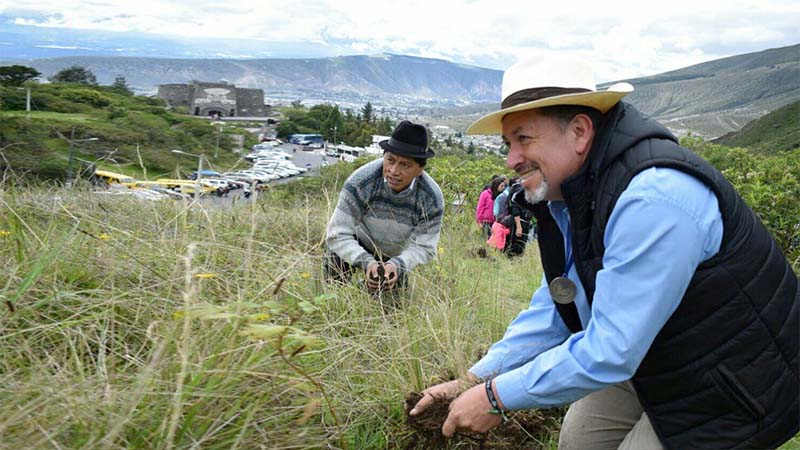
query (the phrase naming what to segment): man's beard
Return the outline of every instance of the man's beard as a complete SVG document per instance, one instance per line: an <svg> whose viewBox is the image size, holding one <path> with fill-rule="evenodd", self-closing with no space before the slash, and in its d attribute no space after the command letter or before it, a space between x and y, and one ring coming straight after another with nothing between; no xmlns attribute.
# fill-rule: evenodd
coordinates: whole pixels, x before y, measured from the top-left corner
<svg viewBox="0 0 800 450"><path fill-rule="evenodd" d="M543 178L542 181L537 188L533 191L528 190L527 188L524 190L525 194L525 200L531 204L534 204L544 200L548 194L550 188L546 178Z"/></svg>

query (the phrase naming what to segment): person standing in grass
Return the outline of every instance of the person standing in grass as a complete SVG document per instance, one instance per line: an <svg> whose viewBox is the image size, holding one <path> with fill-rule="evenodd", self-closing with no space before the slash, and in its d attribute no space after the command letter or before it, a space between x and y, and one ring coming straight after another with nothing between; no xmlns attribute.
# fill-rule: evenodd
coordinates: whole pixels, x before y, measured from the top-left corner
<svg viewBox="0 0 800 450"><path fill-rule="evenodd" d="M327 281L346 282L350 280L354 267L364 272L367 289L373 293L403 287L408 272L418 265L429 262L436 254L444 208L443 196L440 187L424 170L428 158L434 157L434 152L428 149L428 134L424 126L403 120L394 130L390 139L378 143L384 150L383 157L367 164L355 171L346 181L340 194L338 203L327 227L326 242L328 251L324 261L324 276Z"/></svg>
<svg viewBox="0 0 800 450"><path fill-rule="evenodd" d="M509 214L509 208L510 190L513 185L518 183L518 177L512 177L506 181L503 189L494 200L493 205L493 211L494 221L501 221L505 216Z"/></svg>
<svg viewBox="0 0 800 450"><path fill-rule="evenodd" d="M533 216L533 206L525 198L525 191L521 184L515 182L508 195L508 214L512 219L511 233L509 237L510 242L507 247L507 253L509 257L519 256L523 254L528 241L531 230L535 223Z"/></svg>
<svg viewBox="0 0 800 450"><path fill-rule="evenodd" d="M507 165L519 174L528 201L534 204L544 276L527 309L520 313L501 338L462 380L429 387L411 414L422 414L437 396L455 398L441 432L450 437L457 430L486 432L499 425L509 411L571 404L562 424L558 450L607 449L775 449L800 431L800 294L797 277L768 230L720 172L703 159L681 146L670 131L619 100L634 89L625 82L597 92L589 64L550 56L520 61L504 72L502 108L471 125L468 134L501 134L509 149Z"/></svg>
<svg viewBox="0 0 800 450"><path fill-rule="evenodd" d="M483 239L488 239L491 234L491 227L494 221L493 208L494 196L494 191L496 188L496 182L499 178L499 176L494 176L481 192L476 207L476 223L481 230Z"/></svg>

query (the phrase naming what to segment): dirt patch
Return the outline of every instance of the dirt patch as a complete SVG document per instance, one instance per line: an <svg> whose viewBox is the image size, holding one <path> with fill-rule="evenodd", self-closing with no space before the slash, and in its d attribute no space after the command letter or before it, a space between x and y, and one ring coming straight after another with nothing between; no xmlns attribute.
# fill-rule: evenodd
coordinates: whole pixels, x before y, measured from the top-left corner
<svg viewBox="0 0 800 450"><path fill-rule="evenodd" d="M451 399L437 399L422 415L413 417L407 414L422 397L422 393L414 393L408 395L405 400L406 423L412 432L404 448L408 450L457 448L462 449L493 449L498 450L523 449L538 450L547 448L549 438L558 428L565 411L562 407L544 410L532 410L513 412L508 415L512 418L485 435L474 433L457 433L452 439L445 438L440 432L448 414Z"/></svg>

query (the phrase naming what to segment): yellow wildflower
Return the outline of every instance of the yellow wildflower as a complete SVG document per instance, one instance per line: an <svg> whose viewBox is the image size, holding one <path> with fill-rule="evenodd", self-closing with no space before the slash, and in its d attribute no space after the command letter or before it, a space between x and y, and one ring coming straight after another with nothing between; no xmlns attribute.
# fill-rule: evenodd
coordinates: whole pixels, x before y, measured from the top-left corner
<svg viewBox="0 0 800 450"><path fill-rule="evenodd" d="M96 236L101 240L106 241L112 238L111 237L111 236L107 234L103 233Z"/></svg>
<svg viewBox="0 0 800 450"><path fill-rule="evenodd" d="M212 278L216 277L216 274L212 273L197 273L199 274L195 274L194 277L200 279L205 279Z"/></svg>
<svg viewBox="0 0 800 450"><path fill-rule="evenodd" d="M6 230L0 230L0 237L3 237L11 235L11 232Z"/></svg>
<svg viewBox="0 0 800 450"><path fill-rule="evenodd" d="M258 321L270 319L271 315L267 313L258 313L256 314L252 314L246 317L250 320L253 321Z"/></svg>
<svg viewBox="0 0 800 450"><path fill-rule="evenodd" d="M302 274L301 272L301 278L306 279L310 278L311 276L311 274L307 272L303 272Z"/></svg>

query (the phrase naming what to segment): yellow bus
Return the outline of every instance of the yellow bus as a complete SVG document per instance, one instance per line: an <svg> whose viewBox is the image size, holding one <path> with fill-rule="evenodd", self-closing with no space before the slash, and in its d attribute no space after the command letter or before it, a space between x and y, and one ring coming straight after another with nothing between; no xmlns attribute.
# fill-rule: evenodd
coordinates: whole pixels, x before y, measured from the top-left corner
<svg viewBox="0 0 800 450"><path fill-rule="evenodd" d="M194 193L197 185L196 181L179 179L157 179L156 182L165 186L170 189L180 189L181 192L188 193ZM209 194L215 191L218 188L204 184L203 184L201 179L200 186L200 194Z"/></svg>
<svg viewBox="0 0 800 450"><path fill-rule="evenodd" d="M108 171L102 170L95 170L94 175L95 178L107 184L122 184L133 183L137 180L129 176Z"/></svg>

